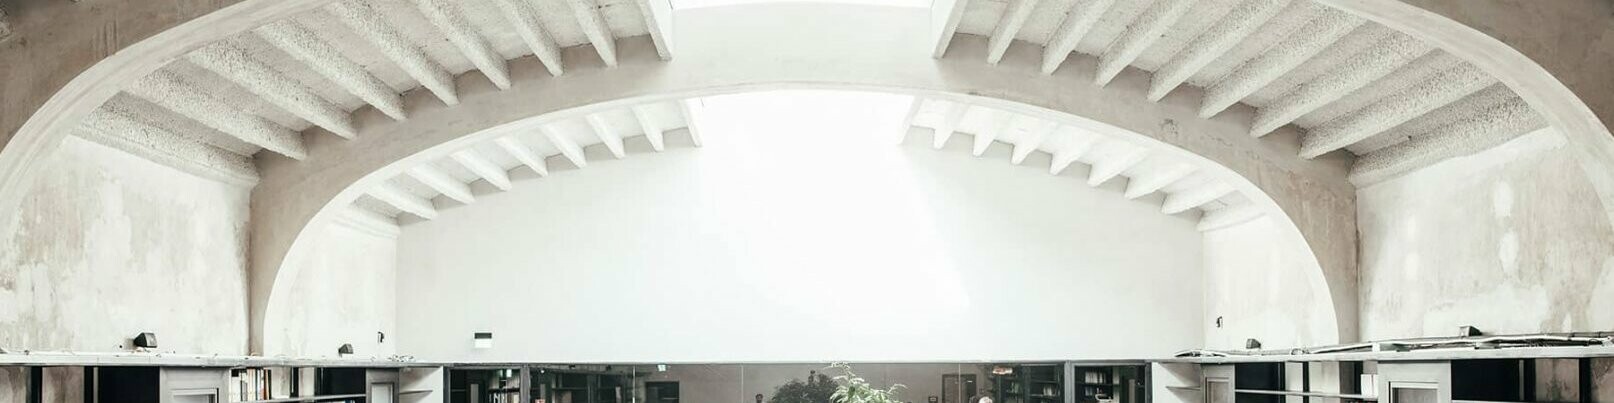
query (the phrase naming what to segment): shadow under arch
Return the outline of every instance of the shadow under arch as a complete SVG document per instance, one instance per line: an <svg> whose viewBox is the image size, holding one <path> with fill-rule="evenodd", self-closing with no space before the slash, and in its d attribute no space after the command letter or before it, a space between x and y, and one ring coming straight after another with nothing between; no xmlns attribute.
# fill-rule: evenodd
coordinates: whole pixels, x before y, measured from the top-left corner
<svg viewBox="0 0 1614 403"><path fill-rule="evenodd" d="M304 261L298 254L308 253L308 240L371 187L403 173L408 168L424 161L439 160L458 150L511 134L511 127L530 128L549 122L579 118L602 111L655 102L674 102L692 98L786 90L838 91L905 95L982 106L1059 123L1110 138L1120 139L1150 148L1150 153L1160 153L1193 164L1203 172L1232 185L1249 198L1255 208L1268 218L1282 240L1274 246L1301 258L1303 275L1310 290L1329 290L1333 288L1301 230L1278 203L1259 186L1218 162L1155 138L1091 119L1030 104L976 95L864 85L838 85L818 83L772 83L707 89L633 97L580 106L517 119L449 140L384 165L346 186L317 211L293 242L276 275L263 320L286 317L295 304L286 300L289 290L283 285L294 283L301 268L284 262ZM1329 292L1312 298L1326 306L1319 309L1331 316L1321 321L1329 325L1321 343L1343 342L1337 338L1339 318L1334 317L1337 303ZM264 329L277 328L271 323L264 323ZM463 208L478 208L474 204Z"/></svg>

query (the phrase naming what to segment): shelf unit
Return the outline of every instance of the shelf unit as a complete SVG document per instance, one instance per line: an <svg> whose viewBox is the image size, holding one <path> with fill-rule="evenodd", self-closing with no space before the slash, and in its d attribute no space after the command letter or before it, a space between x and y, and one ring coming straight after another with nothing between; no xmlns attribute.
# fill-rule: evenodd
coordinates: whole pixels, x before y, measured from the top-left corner
<svg viewBox="0 0 1614 403"><path fill-rule="evenodd" d="M1117 403L1139 403L1147 401L1145 367L1138 365L1071 365L1069 374L1071 402L1080 403L1112 402Z"/></svg>
<svg viewBox="0 0 1614 403"><path fill-rule="evenodd" d="M994 374L989 377L995 392L995 402L1006 403L1064 403L1065 389L1061 367L1057 364L1005 364L992 366L996 369L1003 369L1006 373Z"/></svg>
<svg viewBox="0 0 1614 403"><path fill-rule="evenodd" d="M1205 402L1220 403L1232 402L1237 403L1318 403L1323 401L1316 399L1337 399L1342 402L1376 402L1378 397L1364 391L1356 380L1362 378L1364 366L1359 362L1251 362L1244 363L1203 366L1202 388ZM1314 390L1313 385L1338 385L1337 390ZM1336 379L1323 379L1323 377L1339 377Z"/></svg>

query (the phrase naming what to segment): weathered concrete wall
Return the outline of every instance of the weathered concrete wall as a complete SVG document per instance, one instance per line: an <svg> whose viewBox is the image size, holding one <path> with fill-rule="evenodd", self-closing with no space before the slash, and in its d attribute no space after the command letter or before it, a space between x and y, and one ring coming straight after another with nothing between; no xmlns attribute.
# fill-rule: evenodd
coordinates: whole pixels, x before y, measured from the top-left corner
<svg viewBox="0 0 1614 403"><path fill-rule="evenodd" d="M288 291L286 303L271 310L268 324L269 336L266 342L266 355L284 355L306 357L336 356L338 347L345 343L353 344L356 356L387 357L395 353L395 269L397 240L361 231L342 225L326 225L312 240L311 249L290 264L299 265L298 275ZM384 341L379 340L377 331L387 336Z"/></svg>
<svg viewBox="0 0 1614 403"><path fill-rule="evenodd" d="M1548 128L1479 154L1447 161L1409 175L1360 190L1358 196L1362 251L1362 326L1364 339L1454 335L1459 325L1474 325L1491 334L1607 330L1614 329L1614 229L1602 213L1604 209L1584 172L1576 162L1562 134Z"/></svg>
<svg viewBox="0 0 1614 403"><path fill-rule="evenodd" d="M138 332L156 332L163 351L244 354L246 334L245 255L248 190L195 177L97 144L71 138L48 159L44 175L37 176L21 209L4 215L18 231L0 235L0 345L9 348L97 351L119 351Z"/></svg>
<svg viewBox="0 0 1614 403"><path fill-rule="evenodd" d="M1247 338L1259 339L1267 348L1294 347L1336 343L1337 330L1332 319L1333 310L1326 283L1320 274L1305 264L1306 257L1294 252L1305 248L1281 247L1280 243L1300 241L1282 235L1269 217L1204 233L1203 252L1205 291L1204 321L1205 347L1213 349L1242 349ZM1219 316L1223 321L1219 327L1215 321Z"/></svg>

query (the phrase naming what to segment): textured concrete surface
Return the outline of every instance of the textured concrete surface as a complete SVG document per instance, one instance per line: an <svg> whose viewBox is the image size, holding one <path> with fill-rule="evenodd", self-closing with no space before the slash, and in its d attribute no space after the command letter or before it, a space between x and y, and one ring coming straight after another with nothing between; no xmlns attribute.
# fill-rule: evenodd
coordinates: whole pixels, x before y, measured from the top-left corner
<svg viewBox="0 0 1614 403"><path fill-rule="evenodd" d="M1259 339L1268 348L1296 347L1336 343L1337 326L1331 319L1333 310L1326 283L1321 274L1305 265L1305 256L1297 256L1292 247L1281 247L1282 243L1299 241L1283 236L1269 217L1204 233L1203 258L1204 282L1204 319L1205 349L1242 349L1247 338Z"/></svg>
<svg viewBox="0 0 1614 403"><path fill-rule="evenodd" d="M1614 324L1614 229L1602 216L1603 207L1560 133L1550 129L1534 132L1497 148L1441 163L1403 177L1360 190L1358 201L1362 246L1362 326L1364 339L1453 335L1458 326L1473 325L1492 334L1579 331L1608 331Z"/></svg>
<svg viewBox="0 0 1614 403"><path fill-rule="evenodd" d="M1567 86L1601 118L1605 125L1614 125L1614 76L1607 66L1614 65L1614 3L1606 0L1564 0L1542 1L1520 0L1406 0L1411 4L1437 13L1490 35L1525 54L1550 72Z"/></svg>
<svg viewBox="0 0 1614 403"><path fill-rule="evenodd" d="M313 248L299 259L287 264L298 265L298 276L290 286L287 304L269 314L265 355L282 355L302 357L323 357L336 356L337 347L345 343L351 343L358 357L387 357L395 352L398 339L395 329L395 264L397 253L395 239L382 237L341 225L326 225L314 237ZM387 336L384 341L378 339L377 331Z"/></svg>
<svg viewBox="0 0 1614 403"><path fill-rule="evenodd" d="M70 139L47 162L45 174L38 177L21 210L6 216L17 232L0 236L0 346L15 348L102 351L123 351L129 338L140 332L157 332L163 351L244 354L245 318L246 190L197 177L87 141Z"/></svg>
<svg viewBox="0 0 1614 403"><path fill-rule="evenodd" d="M84 367L48 367L43 369L42 378L43 388L41 392L42 403L85 403L84 388Z"/></svg>

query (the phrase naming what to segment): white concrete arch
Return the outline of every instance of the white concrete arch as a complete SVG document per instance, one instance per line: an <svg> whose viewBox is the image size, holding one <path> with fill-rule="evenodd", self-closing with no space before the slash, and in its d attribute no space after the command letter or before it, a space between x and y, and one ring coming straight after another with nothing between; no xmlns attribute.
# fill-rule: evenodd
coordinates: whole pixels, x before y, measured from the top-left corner
<svg viewBox="0 0 1614 403"><path fill-rule="evenodd" d="M379 188L395 188L396 177L418 177L414 170L468 149L524 135L549 135L557 123L657 105L698 103L694 98L787 90L821 90L892 93L914 96L916 115L905 118L910 126L895 136L905 142L929 145L948 142L969 144L971 154L993 143L1014 148L1006 164L1022 164L1026 154L1046 154L1047 174L1056 175L1073 162L1088 166L1090 175L1099 175L1110 162L1124 158L1127 150L1083 153L1097 144L1120 145L1147 153L1150 163L1113 171L1114 178L1127 178L1126 192L1116 192L1113 197L1130 199L1159 190L1165 197L1138 202L1161 203L1162 213L1170 215L1189 209L1200 209L1200 231L1212 230L1268 216L1285 238L1295 240L1272 247L1298 249L1289 252L1307 262L1303 273L1313 291L1332 288L1300 231L1281 206L1250 180L1217 162L1162 141L1101 122L1022 103L965 94L952 93L879 90L864 86L783 83L639 97L585 106L525 118L458 138L388 164L352 183L315 214L287 252L286 262L301 260L296 256L315 246L306 240L327 224L340 223L364 229L383 228L383 233L395 235L399 225L392 218L355 205L355 200L373 196ZM537 153L542 166L570 165L586 176L590 165L578 165L583 148L607 164L614 164L611 138L603 138L575 142L573 146L546 147ZM282 266L276 275L265 318L288 318L287 309L307 309L280 301L290 291L280 286L297 277L296 266ZM954 106L961 115L967 110L977 121L947 129L932 127L948 118L944 106ZM699 145L699 127L674 128L665 135L690 138L679 143ZM432 206L431 198L439 197L452 206L456 191L416 193L409 197L423 197L424 206ZM989 135L992 117L1007 117L1009 130ZM1186 186L1163 189L1187 176L1174 174L1183 165L1195 176ZM436 217L399 205L397 214L416 216L405 223ZM529 163L501 163L498 169L539 171ZM1032 140L1034 128L1045 126L1059 129ZM1329 305L1325 310L1333 315L1333 296L1320 294L1314 298ZM644 137L653 144L648 132L613 137L620 140ZM871 138L875 146L892 147L887 138ZM696 113L686 124L698 124L703 118ZM1071 183L1095 186L1089 177ZM1173 177L1163 184L1149 185L1160 177ZM278 325L265 322L265 329L274 329ZM1328 337L1337 334L1338 328L1328 330ZM1200 198L1208 189L1215 195ZM353 221L354 216L369 216L363 220ZM646 158L628 153L625 158ZM580 155L568 155L571 147ZM1152 190L1136 190L1139 185Z"/></svg>
<svg viewBox="0 0 1614 403"><path fill-rule="evenodd" d="M645 55L637 66L627 59L614 71L545 82L528 73L526 85L560 92L601 90L594 94L564 94L557 100L538 100L526 115L644 94L783 83L821 83L852 87L978 94L1037 105L1102 121L1213 157L1261 186L1270 194L1288 194L1296 199L1279 198L1286 214L1296 221L1322 259L1336 298L1355 293L1337 290L1342 287L1354 288L1354 223L1337 224L1338 214L1354 215L1349 195L1312 203L1300 199L1297 193L1322 189L1349 194L1350 186L1332 177L1339 170L1326 162L1295 162L1277 158L1275 148L1294 156L1298 145L1281 141L1254 143L1230 134L1246 131L1255 113L1237 107L1212 119L1195 119L1196 106L1168 100L1151 107L1141 101L1148 80L1123 71L1102 88L1078 85L1076 79L1031 77L1039 63L1036 57L1004 56L1002 71L989 72L948 60L915 62L905 47L914 35L934 36L929 15L902 15L890 9L847 18L824 19L869 27L864 29L803 30L819 35L813 39L768 43L769 35L716 37L687 41L690 46L714 39L759 50L758 60L736 60L716 51L677 66L648 66L642 61L661 58L669 40L627 41L608 50L619 60ZM177 24L99 61L41 103L17 129L0 154L0 211L15 211L36 162L94 110L132 82L216 40L325 6L330 0L281 1L249 0ZM1605 201L1614 199L1614 148L1607 129L1578 98L1537 64L1497 40L1432 13L1391 0L1325 0L1321 3L1342 9L1432 43L1496 76L1578 145L1588 174L1600 179L1594 184ZM399 158L470 130L428 133L379 148L363 139L390 127L371 108L354 115L360 141L343 145L322 137L311 139L310 161L299 163L265 155L258 164L265 181L284 186L294 177L310 186L345 186L370 168L339 165L342 150L366 149ZM704 11L691 18L705 22L790 6L771 5ZM255 238L292 238L308 217L255 230ZM263 195L276 204L321 204L328 195L310 194ZM498 98L481 93L488 84L462 78L461 98ZM411 95L405 103L428 115L446 109ZM1354 338L1354 314L1340 314L1342 339ZM772 77L743 77L738 71L757 67L779 69ZM726 29L756 29L767 19L722 23ZM264 264L276 265L283 256L254 256L254 276ZM267 300L264 277L254 278L254 302ZM881 77L851 77L845 67L880 71ZM859 63L837 63L824 57L836 52L862 59ZM988 44L962 40L967 52L987 53ZM539 68L519 62L509 67L514 77ZM823 64L818 71L793 71L787 68L805 63ZM472 55L481 54L473 40L458 40ZM463 32L450 15L441 16L451 32ZM255 218L278 218L281 212L254 210ZM606 58L607 49L589 49L590 57ZM506 98L533 102L537 95L510 95ZM270 239L267 251L288 249ZM1127 116L1127 112L1147 109L1147 116ZM262 304L253 306L253 318L261 318ZM1289 130L1282 128L1267 139L1284 137ZM521 78L512 77L512 88L521 89ZM1354 310L1354 304L1339 303L1337 309ZM1187 138L1205 133L1211 140ZM851 43L868 46L862 49L846 48ZM360 166L376 161L352 161Z"/></svg>

